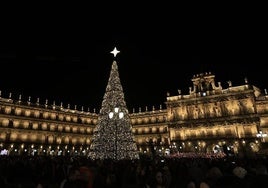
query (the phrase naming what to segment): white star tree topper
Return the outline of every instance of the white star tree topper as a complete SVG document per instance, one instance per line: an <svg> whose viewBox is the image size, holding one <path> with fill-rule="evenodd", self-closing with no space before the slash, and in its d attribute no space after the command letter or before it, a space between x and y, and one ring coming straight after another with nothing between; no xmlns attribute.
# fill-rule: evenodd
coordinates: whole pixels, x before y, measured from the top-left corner
<svg viewBox="0 0 268 188"><path fill-rule="evenodd" d="M117 54L121 52L119 51L118 51L116 47L112 50L114 51L109 52L112 53L114 56L115 58Z"/></svg>

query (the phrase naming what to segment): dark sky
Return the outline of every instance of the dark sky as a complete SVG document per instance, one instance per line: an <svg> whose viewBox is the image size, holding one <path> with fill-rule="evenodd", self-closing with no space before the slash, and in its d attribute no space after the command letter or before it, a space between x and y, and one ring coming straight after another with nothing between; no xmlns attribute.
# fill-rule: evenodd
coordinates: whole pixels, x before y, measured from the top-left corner
<svg viewBox="0 0 268 188"><path fill-rule="evenodd" d="M192 86L191 79L194 74L210 71L216 75L216 81L221 81L223 86L227 86L227 81L232 80L234 85L244 84L244 77L248 78L249 82L263 89L268 87L268 83L266 67L267 61L267 33L266 22L261 11L252 13L245 11L238 12L232 11L192 12L183 13L167 11L164 13L157 10L149 12L136 10L128 14L120 12L107 11L95 13L80 13L84 11L77 10L68 14L63 14L44 11L27 16L19 16L14 19L5 20L2 24L0 39L0 59L1 71L0 88L2 95L7 97L9 92L13 93L13 98L18 98L20 93L25 101L30 95L34 102L38 96L42 102L48 99L50 104L54 99L58 105L61 101L66 107L69 102L72 108L76 103L80 109L81 106L99 109L107 84L112 62L114 58L109 52L116 46L121 51L116 58L127 105L129 109L148 106L149 110L154 105L157 109L160 104L164 105L167 90L173 95L177 95L177 89L181 89L184 94L188 94L188 87Z"/></svg>

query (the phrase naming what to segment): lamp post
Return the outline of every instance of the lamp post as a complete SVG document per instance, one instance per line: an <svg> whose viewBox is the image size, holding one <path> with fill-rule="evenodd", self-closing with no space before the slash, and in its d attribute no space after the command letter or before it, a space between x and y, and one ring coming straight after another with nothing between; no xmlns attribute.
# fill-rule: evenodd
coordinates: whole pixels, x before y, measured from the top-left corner
<svg viewBox="0 0 268 188"><path fill-rule="evenodd" d="M267 137L267 134L262 132L263 131L259 131L258 135L257 133L256 136L261 139L262 143L263 142L265 137Z"/></svg>
<svg viewBox="0 0 268 188"><path fill-rule="evenodd" d="M114 111L109 112L109 119L113 120L115 123L115 158L117 161L117 143L118 125L117 126L118 121L116 120L121 119L123 119L124 115L124 113L119 111L121 110L117 107L116 107L112 110Z"/></svg>

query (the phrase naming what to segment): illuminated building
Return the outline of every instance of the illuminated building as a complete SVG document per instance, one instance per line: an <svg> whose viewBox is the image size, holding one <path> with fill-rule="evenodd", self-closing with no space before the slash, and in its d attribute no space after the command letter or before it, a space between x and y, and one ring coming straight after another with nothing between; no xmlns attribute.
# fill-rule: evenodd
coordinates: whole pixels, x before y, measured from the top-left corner
<svg viewBox="0 0 268 188"><path fill-rule="evenodd" d="M162 155L177 152L206 152L204 153L216 152L225 150L234 152L235 154L244 153L254 153L259 151L261 147L267 143L268 138L263 135L268 134L268 96L266 90L263 94L260 89L250 84L246 78L242 85L233 86L230 80L228 88L222 88L221 83L215 83L215 75L208 73L201 73L192 77L193 86L189 88L189 94L183 94L178 89L178 94L174 96L167 94L166 103L166 107L153 107L149 111L147 106L143 112L140 107L137 113L133 110L129 115L132 126L132 132L135 136L135 140L140 153L150 153L155 152ZM16 99L12 98L11 94L7 97L1 96L0 92L0 145L1 151L7 150L10 155L24 154L31 155L88 155L94 128L98 122L98 113L85 111L82 106L79 111L75 105L73 109L69 104L67 107L53 103L51 104L46 100L44 104L41 104L38 98L34 101L30 98L26 101L21 100L21 96Z"/></svg>

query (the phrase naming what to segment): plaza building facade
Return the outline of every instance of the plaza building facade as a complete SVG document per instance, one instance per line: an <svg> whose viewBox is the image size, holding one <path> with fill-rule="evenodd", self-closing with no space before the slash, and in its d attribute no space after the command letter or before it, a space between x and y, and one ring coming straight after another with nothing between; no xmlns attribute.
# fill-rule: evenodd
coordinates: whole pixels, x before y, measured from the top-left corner
<svg viewBox="0 0 268 188"><path fill-rule="evenodd" d="M165 107L153 107L149 110L146 106L144 110L138 109L138 111L133 110L130 114L132 129L138 149L141 154L146 154L171 155L177 153L206 153L229 152L235 154L252 154L260 152L268 141L268 96L266 90L263 91L259 88L250 84L246 78L243 84L237 86L233 86L231 81L228 82L228 88L223 88L220 82L215 83L215 75L210 73L201 73L192 77L192 84L188 93L184 95L179 89L177 95L172 96L168 92L166 98ZM79 110L75 105L73 108L69 105L50 103L46 100L44 104L41 104L38 98L34 101L30 98L24 102L19 95L18 99L13 98L11 93L6 97L0 94L0 144L1 154L18 155L83 155L87 157L94 129L98 122L98 112L85 111L82 106Z"/></svg>

